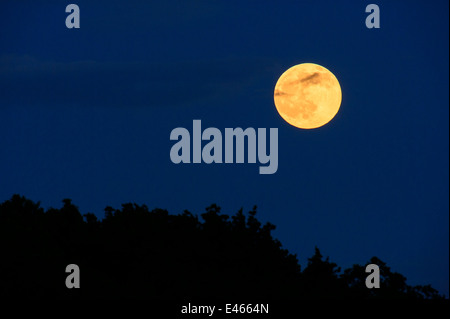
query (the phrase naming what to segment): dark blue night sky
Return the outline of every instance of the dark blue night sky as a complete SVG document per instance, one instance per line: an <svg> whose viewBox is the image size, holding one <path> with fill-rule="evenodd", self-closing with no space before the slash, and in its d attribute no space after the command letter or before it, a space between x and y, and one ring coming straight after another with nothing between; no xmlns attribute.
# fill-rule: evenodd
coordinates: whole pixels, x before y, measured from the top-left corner
<svg viewBox="0 0 450 319"><path fill-rule="evenodd" d="M287 249L297 254L303 267L317 245L331 260L344 267L367 262L374 255L408 278L407 284L430 284L448 297L449 273L449 41L448 1L374 1L381 9L381 29L368 29L365 25L367 1L279 1L275 2L237 1L167 1L158 5L134 1L75 1L81 9L81 29L66 29L66 3L59 1L6 1L0 7L0 202L18 193L40 203L44 207L62 207L62 198L71 198L83 213L92 212L102 219L104 206L119 207L129 201L167 209L175 215L186 209L199 215L212 203L219 204L225 213L234 214L241 207L248 211L257 204L259 220L277 225L275 235ZM202 127L278 128L279 168L274 175L258 175L259 164L173 164L168 155L174 142L168 139L173 128L182 127L192 130L193 119L202 119ZM340 82L343 98L339 114L328 124L315 130L302 130L289 125L278 114L273 102L273 90L278 77L291 66L306 62L317 63L331 70Z"/></svg>

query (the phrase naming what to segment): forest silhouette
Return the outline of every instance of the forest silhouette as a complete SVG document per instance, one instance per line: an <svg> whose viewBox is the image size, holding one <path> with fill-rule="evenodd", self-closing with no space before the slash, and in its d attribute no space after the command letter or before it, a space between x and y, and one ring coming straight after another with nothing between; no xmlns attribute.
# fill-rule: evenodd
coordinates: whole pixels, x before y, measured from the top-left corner
<svg viewBox="0 0 450 319"><path fill-rule="evenodd" d="M92 213L82 215L70 199L64 199L62 208L45 210L37 203L19 195L14 195L0 205L0 238L2 257L1 267L2 281L0 287L1 297L54 298L148 298L166 300L191 300L195 298L222 299L228 298L249 300L270 299L296 300L309 299L440 299L444 297L429 285L409 286L404 276L391 270L383 261L375 257L367 262L377 264L380 268L381 277L379 289L368 289L365 284L366 274L364 265L356 265L343 271L334 263L322 256L318 248L302 271L297 256L282 248L281 242L273 238L271 232L276 228L272 223L261 224L256 217L256 207L244 215L242 208L233 216L224 215L214 203L200 217L187 211L179 215L172 215L164 209L149 210L147 206L128 203L117 209L106 207L104 219L100 220ZM64 283L68 274L65 270L68 264L77 264L80 269L80 289L68 289Z"/></svg>

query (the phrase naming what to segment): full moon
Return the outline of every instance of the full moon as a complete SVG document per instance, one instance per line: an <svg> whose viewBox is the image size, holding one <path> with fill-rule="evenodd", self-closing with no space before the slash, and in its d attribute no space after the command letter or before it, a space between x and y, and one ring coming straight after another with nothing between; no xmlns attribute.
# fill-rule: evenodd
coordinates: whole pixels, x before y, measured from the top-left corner
<svg viewBox="0 0 450 319"><path fill-rule="evenodd" d="M311 129L320 127L332 120L339 110L342 98L341 88L337 79L328 69L319 65L311 63L303 63L290 68L281 75L276 84L274 94L274 101L278 112L283 119L290 124L296 127L306 129Z"/></svg>

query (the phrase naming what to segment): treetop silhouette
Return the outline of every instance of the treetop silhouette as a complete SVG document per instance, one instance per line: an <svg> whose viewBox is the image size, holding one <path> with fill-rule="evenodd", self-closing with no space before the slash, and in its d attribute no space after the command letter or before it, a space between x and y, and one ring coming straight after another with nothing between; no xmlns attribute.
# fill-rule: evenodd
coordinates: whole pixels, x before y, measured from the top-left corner
<svg viewBox="0 0 450 319"><path fill-rule="evenodd" d="M241 298L246 300L263 298L296 300L303 299L438 299L443 297L432 286L408 286L404 276L391 270L383 261L374 256L369 262L379 265L381 274L381 289L368 289L365 285L365 266L357 265L343 271L334 263L323 257L318 247L302 271L296 255L283 248L281 243L270 234L276 227L270 223L262 224L256 219L257 210L256 206L245 215L241 209L233 216L222 214L219 206L212 204L199 217L186 210L182 214L173 215L162 209L149 210L147 206L127 203L117 210L107 205L104 218L100 221L92 212L82 215L70 199L64 199L62 208L50 208L45 211L38 203L19 195L13 195L10 199L0 204L0 243L4 258L0 269L4 277L0 290L2 296L11 296L39 298L145 298L162 299L223 298ZM67 289L64 284L67 275L64 271L68 264L78 264L82 275L81 289Z"/></svg>

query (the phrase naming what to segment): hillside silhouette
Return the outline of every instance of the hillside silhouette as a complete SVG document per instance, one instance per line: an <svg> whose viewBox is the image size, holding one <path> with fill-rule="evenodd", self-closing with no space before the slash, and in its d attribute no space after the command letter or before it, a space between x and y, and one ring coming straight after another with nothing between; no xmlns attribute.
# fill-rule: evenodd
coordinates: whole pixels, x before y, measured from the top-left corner
<svg viewBox="0 0 450 319"><path fill-rule="evenodd" d="M81 215L77 207L68 199L64 199L62 208L45 210L37 203L15 194L11 199L0 204L0 242L2 254L0 296L5 297L52 298L123 298L186 299L201 298L282 299L438 299L443 298L432 286L408 286L404 276L391 270L383 261L374 256L368 263L378 264L381 272L381 289L368 289L365 285L365 265L356 265L343 271L334 263L323 257L318 247L302 271L296 256L283 249L281 243L270 234L276 227L269 223L262 225L256 218L256 207L245 215L241 209L233 216L222 214L218 205L210 205L200 217L187 211L179 215L172 215L164 209L149 210L147 206L128 203L117 209L106 207L104 219L100 220L92 213ZM68 289L65 285L67 264L77 264L80 268L80 289Z"/></svg>

